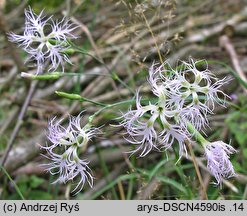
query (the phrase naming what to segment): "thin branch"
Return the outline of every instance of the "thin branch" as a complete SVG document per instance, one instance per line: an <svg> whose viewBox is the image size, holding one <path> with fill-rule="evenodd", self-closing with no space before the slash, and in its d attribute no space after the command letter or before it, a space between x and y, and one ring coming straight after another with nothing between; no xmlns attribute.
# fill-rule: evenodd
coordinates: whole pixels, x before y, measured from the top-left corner
<svg viewBox="0 0 247 216"><path fill-rule="evenodd" d="M247 83L247 79L240 65L239 59L235 49L228 36L226 35L222 35L219 40L220 42L220 46L224 48L226 48L225 49L229 55L231 59L233 66L235 70L238 74L241 79ZM242 86L243 89L246 94L247 94L247 89Z"/></svg>
<svg viewBox="0 0 247 216"><path fill-rule="evenodd" d="M156 177L153 177L149 184L147 185L145 186L147 187L142 188L140 192L137 197L138 200L142 200L151 199L152 195L160 186L160 184Z"/></svg>
<svg viewBox="0 0 247 216"><path fill-rule="evenodd" d="M202 178L197 162L193 151L191 143L187 140L186 143L189 149L189 151L191 155L192 160L196 171L197 176L201 186L203 193L204 197L202 198L208 200L208 198L205 186L203 181Z"/></svg>
<svg viewBox="0 0 247 216"><path fill-rule="evenodd" d="M29 104L32 98L34 92L38 83L38 81L33 81L31 84L29 91L22 107L20 113L18 117L17 122L9 140L7 145L7 149L6 149L5 153L1 162L1 164L3 167L5 163L9 154L9 153L13 146L14 142L15 139L18 134L18 133L23 122L23 119L27 110Z"/></svg>

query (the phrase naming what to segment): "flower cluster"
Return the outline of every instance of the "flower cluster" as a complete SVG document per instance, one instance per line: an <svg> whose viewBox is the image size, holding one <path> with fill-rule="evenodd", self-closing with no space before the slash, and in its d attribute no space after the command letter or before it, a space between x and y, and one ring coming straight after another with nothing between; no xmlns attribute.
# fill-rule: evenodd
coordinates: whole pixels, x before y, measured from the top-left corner
<svg viewBox="0 0 247 216"><path fill-rule="evenodd" d="M54 183L58 182L62 183L66 183L75 179L78 178L77 186L74 188L73 192L77 191L78 192L82 189L86 181L92 187L93 183L93 179L90 168L88 166L88 162L85 160L81 160L78 155L79 149L85 150L87 146L89 140L98 133L98 128L93 128L88 125L81 127L81 116L79 115L76 117L70 116L69 124L65 127L60 124L62 120L56 120L56 118L51 119L49 123L48 130L48 138L52 145L40 147L47 151L46 157L53 162L44 165L51 174L59 174L58 179Z"/></svg>
<svg viewBox="0 0 247 216"><path fill-rule="evenodd" d="M16 43L24 49L29 55L28 60L35 60L37 63L37 73L41 73L43 71L45 62L47 61L51 62L49 69L49 71L55 71L60 64L64 70L64 61L71 63L69 59L66 54L66 50L70 47L66 40L69 38L77 38L71 33L78 27L71 24L68 19L64 18L60 21L53 21L52 17L48 17L43 16L43 11L37 16L30 7L29 10L25 10L25 26L23 35L18 35L14 33L9 33L9 40Z"/></svg>
<svg viewBox="0 0 247 216"><path fill-rule="evenodd" d="M208 114L213 114L215 103L224 105L224 101L227 95L220 90L221 86L229 81L225 79L218 80L209 69L205 61L198 61L194 62L191 58L190 62L184 62L174 70L168 63L160 64L153 64L149 70L149 74L148 81L151 87L152 92L156 98L156 102L148 101L144 104L138 90L136 96L136 109L129 109L127 113L123 114L121 125L125 127L128 137L124 137L137 148L130 153L140 153L140 157L144 157L152 150L167 150L174 146L174 144L178 144L180 159L187 151L185 143L209 125L207 117ZM55 182L65 183L73 181L77 182L72 192L79 192L87 182L91 188L93 185L93 176L86 160L81 160L79 156L79 152L86 150L89 140L98 133L98 129L92 127L89 123L82 127L81 124L81 114L76 117L70 116L68 126L62 126L63 119L59 120L54 118L49 121L48 132L47 137L51 144L46 146L40 147L48 153L44 156L52 161L45 165L48 171L53 175L58 174L59 176ZM55 71L60 65L64 71L64 62L71 63L66 53L70 47L68 39L76 39L72 32L78 27L72 25L68 19L64 18L60 21L55 21L50 17L43 16L43 10L38 16L30 8L24 12L26 21L23 35L18 35L14 33L9 34L9 40L16 43L20 46L29 54L28 60L34 60L37 64L37 74L42 73L47 62L49 66L49 71ZM236 152L234 148L224 142L220 141L210 143L202 137L201 143L204 149L208 169L216 179L217 183L220 184L223 178L234 176L235 174L233 167L229 159L230 155ZM102 110L113 106L105 106ZM199 69L203 65L205 69Z"/></svg>
<svg viewBox="0 0 247 216"><path fill-rule="evenodd" d="M195 130L201 130L208 125L207 114L212 114L215 102L222 105L224 104L219 97L220 93L224 98L228 96L219 89L225 83L227 83L227 79L219 80L211 73L206 63L206 69L199 70L199 64L205 66L204 61L198 61L194 62L191 58L190 62L184 62L175 70L167 63L161 65L153 64L149 70L149 83L153 93L157 98L157 102L153 103L149 102L143 106L141 103L141 98L138 91L136 97L136 109L131 109L122 116L123 120L120 124L125 127L128 135L125 139L138 147L132 153L140 152L141 157L145 156L152 150L166 150L172 147L174 143L179 143L179 154L181 158L184 153L187 154L185 140L191 139L194 134L188 128L188 122L192 125ZM208 160L208 165L209 169L219 182L221 177L229 176L234 173L229 164L231 164L227 155L234 152L232 148L221 145L219 146L214 143L206 146L206 156ZM224 156L221 162L216 154L216 150L220 150L219 155Z"/></svg>

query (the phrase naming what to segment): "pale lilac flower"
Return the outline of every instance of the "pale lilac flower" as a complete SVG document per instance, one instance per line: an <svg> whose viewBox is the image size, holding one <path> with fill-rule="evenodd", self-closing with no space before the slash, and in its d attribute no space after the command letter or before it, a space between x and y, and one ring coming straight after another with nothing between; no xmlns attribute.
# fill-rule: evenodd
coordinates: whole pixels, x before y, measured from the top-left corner
<svg viewBox="0 0 247 216"><path fill-rule="evenodd" d="M178 102L173 100L175 95L174 94L174 86L171 85L173 80L176 79L175 75L177 74L177 70L176 72L166 61L165 63L160 65L154 64L152 64L149 70L149 76L148 81L151 87L153 94L157 96L159 100L159 104L162 106L168 106L172 108L172 109L176 108L181 107L179 103ZM179 94L178 97L180 97Z"/></svg>
<svg viewBox="0 0 247 216"><path fill-rule="evenodd" d="M187 157L187 150L185 144L185 140L189 138L190 136L187 130L185 130L179 125L174 124L176 125L169 124L168 127L164 128L160 133L161 143L161 149L163 149L167 150L170 148L171 148L175 141L179 144L179 160L182 156L184 152Z"/></svg>
<svg viewBox="0 0 247 216"><path fill-rule="evenodd" d="M140 155L141 157L146 155L147 154L153 149L158 149L157 145L157 141L158 135L154 127L155 122L158 117L157 107L151 104L150 104L146 106L142 106L140 102L141 98L140 99L137 92L136 101L136 110L130 110L125 114L122 116L124 120L120 124L125 127L130 137L130 139L126 138L130 143L140 146L135 150L131 152L134 153L138 151L142 151ZM149 119L147 119L143 116L149 112L153 114Z"/></svg>
<svg viewBox="0 0 247 216"><path fill-rule="evenodd" d="M186 107L182 109L178 115L180 120L180 123L181 127L186 129L187 127L187 122L188 122L192 123L194 127L198 130L202 130L204 128L209 126L209 123L206 115L202 112L200 110L197 106L192 106L194 107Z"/></svg>
<svg viewBox="0 0 247 216"><path fill-rule="evenodd" d="M79 192L87 181L90 187L94 186L93 185L93 179L90 168L88 166L88 162L85 160L81 160L78 155L81 150L85 150L90 139L100 132L98 129L94 128L87 124L83 128L81 125L81 114L76 117L70 116L68 126L62 126L61 123L63 119L57 120L54 118L49 121L48 130L48 134L47 136L52 145L44 146L42 148L47 151L47 155L44 156L52 162L45 164L48 171L53 175L58 174L59 176L55 182L66 183L69 181L75 181L76 186L72 192Z"/></svg>
<svg viewBox="0 0 247 216"><path fill-rule="evenodd" d="M69 180L73 181L73 182L76 186L74 188L72 192L73 192L77 193L81 191L86 182L87 182L92 189L93 185L93 179L94 179L91 173L92 172L88 165L89 163L88 161L79 159L76 153L77 149L75 151L74 149L74 154L75 154L73 158L74 160L72 165L70 164L69 176ZM76 182L75 182L72 180L76 179L77 177L78 181Z"/></svg>
<svg viewBox="0 0 247 216"><path fill-rule="evenodd" d="M205 150L205 154L207 161L207 167L211 173L215 178L217 182L217 184L221 184L222 182L223 178L227 178L235 176L235 172L232 164L230 160L229 159L231 154L236 153L236 150L231 146L227 144L222 141L218 141L210 143L204 145Z"/></svg>
<svg viewBox="0 0 247 216"><path fill-rule="evenodd" d="M89 125L88 124L83 127L81 125L81 114L80 114L76 117L71 116L70 119L71 132L76 135L76 142L78 147L85 147L87 144L91 139L91 138L95 136L95 135L100 133L99 129L97 128L92 127Z"/></svg>
<svg viewBox="0 0 247 216"><path fill-rule="evenodd" d="M164 69L164 65L157 66L159 65L153 63L149 70L149 76L148 81L151 87L151 89L154 95L155 95L161 99L164 100L167 98L167 94L169 93L167 88L168 88L167 84L168 84L164 78L163 74L160 72L165 72Z"/></svg>
<svg viewBox="0 0 247 216"><path fill-rule="evenodd" d="M76 138L72 132L71 129L71 122L66 126L62 126L61 123L63 120L64 119L56 120L56 117L55 117L51 119L48 124L48 132L47 136L50 142L53 144L52 147L57 147L57 145L65 145L69 146L75 143Z"/></svg>
<svg viewBox="0 0 247 216"><path fill-rule="evenodd" d="M29 55L28 60L35 60L37 64L37 73L43 72L45 62L48 61L52 64L49 68L49 71L55 71L60 64L64 70L64 62L71 63L65 52L70 46L67 42L67 38L77 38L72 34L73 30L78 27L72 25L68 20L64 18L60 21L54 21L51 16L47 18L47 17L43 15L43 11L38 15L35 14L29 6L29 9L25 10L25 26L24 30L23 35L18 35L14 33L9 33L9 40L16 43L24 49Z"/></svg>
<svg viewBox="0 0 247 216"><path fill-rule="evenodd" d="M153 103L149 101L146 105L142 105L138 90L136 97L136 108L130 109L127 113L122 115L123 120L121 123L125 128L129 137L125 139L137 147L132 153L140 152L141 157L145 156L152 150L167 150L177 143L179 147L179 160L185 152L187 155L185 141L190 139L195 135L188 125L192 125L192 128L195 128L194 133L198 130L200 130L209 125L207 115L213 113L214 107L214 102L224 106L224 101L227 96L220 88L229 81L226 79L218 80L208 68L206 64L206 70L198 70L197 65L202 62L195 62L191 59L190 63L183 62L179 70L174 70L166 63L161 65L153 64L149 70L149 76L148 81L151 87L151 91L157 98L157 102ZM220 184L223 178L227 178L235 175L233 167L229 159L230 155L236 152L234 148L221 141L202 144L205 149L205 155L207 159L207 166L209 170L216 179L217 183ZM223 96L223 100L220 99L220 95Z"/></svg>
<svg viewBox="0 0 247 216"><path fill-rule="evenodd" d="M207 114L212 114L213 112L215 102L221 105L225 104L224 103L224 99L228 96L223 92L219 89L225 84L228 83L229 80L225 78L221 80L217 79L208 68L206 64L206 70L200 70L195 66L201 62L201 61L194 62L191 58L190 63L182 62L183 69L176 72L173 80L171 80L170 85L171 94L170 96L169 103L175 103L181 107L180 118L186 119L192 123L196 129L200 130L208 125ZM223 100L219 99L219 95L223 95Z"/></svg>
<svg viewBox="0 0 247 216"><path fill-rule="evenodd" d="M183 142L188 137L187 130L182 129L176 122L177 110L172 110L169 106L165 108L164 103L165 101L163 97L165 95L161 95L161 100L155 104L151 104L150 101L148 105L143 106L140 102L141 98L139 97L139 93L137 93L136 98L136 109L130 110L125 114L122 115L123 120L120 124L125 127L125 128L129 137L125 139L138 147L134 150L130 152L133 153L140 152L140 157L146 156L151 150L155 150L159 151L163 149L166 150L170 148L174 142L174 141L178 141L180 152L179 150L180 157L186 149ZM163 129L159 130L160 125Z"/></svg>
<svg viewBox="0 0 247 216"><path fill-rule="evenodd" d="M173 143L178 143L179 147L179 152L180 158L184 153L186 154L185 140L190 138L194 135L189 133L187 127L188 121L199 131L208 125L207 114L212 113L215 102L222 104L219 97L219 94L226 96L219 88L226 83L226 79L218 80L207 67L203 70L198 70L197 65L202 62L195 62L191 59L190 63L182 62L182 67L178 70L173 69L167 62L160 65L154 64L150 67L148 81L151 87L152 93L158 98L156 103L149 102L145 106L141 104L141 98L137 91L136 100L136 109L130 109L127 113L122 115L123 120L120 124L126 128L128 136L127 140L138 147L131 153L140 152L140 156L145 156L152 150L166 150L172 147Z"/></svg>

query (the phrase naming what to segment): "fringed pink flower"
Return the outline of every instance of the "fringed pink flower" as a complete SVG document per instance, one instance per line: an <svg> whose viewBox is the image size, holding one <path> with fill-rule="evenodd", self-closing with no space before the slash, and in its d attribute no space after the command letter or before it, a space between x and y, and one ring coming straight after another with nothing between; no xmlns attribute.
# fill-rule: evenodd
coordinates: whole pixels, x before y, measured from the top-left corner
<svg viewBox="0 0 247 216"><path fill-rule="evenodd" d="M235 176L235 172L232 164L230 160L230 155L236 153L236 150L231 146L227 144L222 141L217 141L215 142L209 143L205 145L205 154L207 161L207 167L211 173L215 178L217 184L221 184L223 179Z"/></svg>
<svg viewBox="0 0 247 216"><path fill-rule="evenodd" d="M73 39L77 37L73 35L73 31L78 27L70 23L68 19L64 18L60 21L53 21L52 16L47 18L47 17L43 15L43 11L37 16L29 6L29 9L25 10L25 26L23 35L18 35L14 33L9 33L9 40L16 43L26 51L29 55L28 60L35 60L37 64L37 74L43 71L46 60L51 63L48 71L55 71L60 64L64 70L64 62L71 63L65 51L71 46L67 43L67 39L71 38Z"/></svg>
<svg viewBox="0 0 247 216"><path fill-rule="evenodd" d="M81 126L81 116L79 115L76 117L71 116L69 119L69 123L66 127L61 125L62 120L57 120L54 118L50 120L48 128L48 138L51 144L47 146L42 147L47 153L47 155L43 155L51 161L49 164L44 164L48 171L53 175L58 174L59 176L55 182L66 183L69 181L73 181L76 185L72 192L78 193L83 187L87 181L90 187L94 186L93 185L93 177L90 169L88 165L89 163L88 161L79 159L79 153L81 148L85 149L87 145L91 138L98 134L99 130L90 126L90 125Z"/></svg>

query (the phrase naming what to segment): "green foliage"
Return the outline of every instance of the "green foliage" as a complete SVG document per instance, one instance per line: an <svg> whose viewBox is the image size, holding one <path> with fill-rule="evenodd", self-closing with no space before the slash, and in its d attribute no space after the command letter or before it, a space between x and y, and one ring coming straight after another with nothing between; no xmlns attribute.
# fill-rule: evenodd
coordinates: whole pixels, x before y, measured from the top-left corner
<svg viewBox="0 0 247 216"><path fill-rule="evenodd" d="M42 189L40 189L40 186L44 185L45 180L42 178L38 177L34 175L29 176L25 175L21 175L16 181L16 185L17 183L19 187L19 189L24 196L24 197L28 197L28 199L34 199L32 200L39 199L52 199L52 195L48 193ZM10 199L19 199L19 198L18 194L13 194L13 195L8 198Z"/></svg>
<svg viewBox="0 0 247 216"><path fill-rule="evenodd" d="M240 105L240 109L239 110L235 110L229 114L226 120L226 122L231 132L234 136L236 140L241 146L242 147L246 147L244 146L247 142L247 98L244 96L239 96Z"/></svg>
<svg viewBox="0 0 247 216"><path fill-rule="evenodd" d="M236 145L237 151L238 149L238 154L233 158L232 162L236 172L242 173L245 174L247 173L247 166L245 162L247 159L247 150L246 146L247 140L247 99L245 95L239 95L238 98L239 103L238 105L238 109L235 108L231 110L231 111L225 121L229 129L232 136L233 136L234 140L233 144Z"/></svg>
<svg viewBox="0 0 247 216"><path fill-rule="evenodd" d="M61 5L61 1L59 0L52 0L54 1L48 0L41 0L43 1L35 0L29 0L29 4L35 9L37 8L37 10L41 10L39 9L43 7L44 8L45 8L49 10L49 9L53 9L59 7Z"/></svg>

